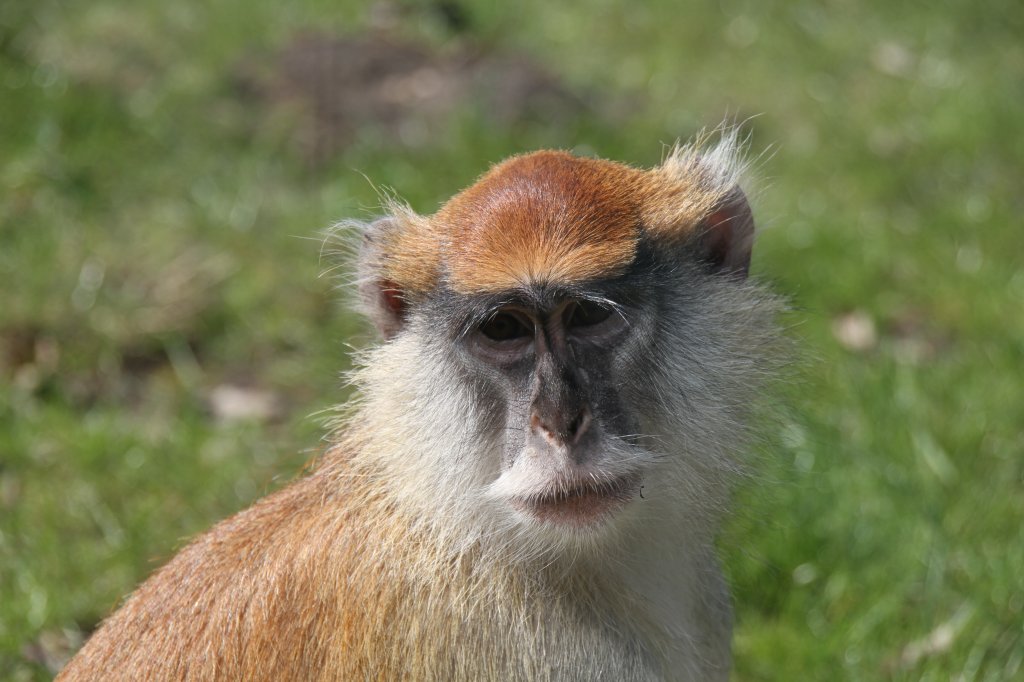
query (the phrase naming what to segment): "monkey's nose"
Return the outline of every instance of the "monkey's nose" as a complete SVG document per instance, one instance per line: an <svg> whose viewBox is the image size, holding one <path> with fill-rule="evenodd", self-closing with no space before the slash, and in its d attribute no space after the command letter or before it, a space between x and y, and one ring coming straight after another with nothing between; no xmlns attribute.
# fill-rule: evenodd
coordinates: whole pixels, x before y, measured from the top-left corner
<svg viewBox="0 0 1024 682"><path fill-rule="evenodd" d="M592 420L591 411L585 406L570 417L570 413L557 410L547 414L542 414L536 410L531 414L530 425L532 430L541 435L552 445L571 446L577 444L589 427Z"/></svg>

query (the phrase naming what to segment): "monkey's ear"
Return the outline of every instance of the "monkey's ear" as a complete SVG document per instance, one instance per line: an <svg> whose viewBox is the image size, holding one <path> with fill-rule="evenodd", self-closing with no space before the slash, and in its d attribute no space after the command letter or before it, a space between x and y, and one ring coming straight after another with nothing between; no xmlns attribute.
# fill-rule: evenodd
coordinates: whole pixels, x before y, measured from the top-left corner
<svg viewBox="0 0 1024 682"><path fill-rule="evenodd" d="M389 257L387 253L387 245L394 240L394 236L400 228L399 221L395 217L388 216L376 220L365 227L359 249L358 266L358 289L363 310L386 341L402 330L406 317L407 309L406 295L402 287L392 278L387 275L386 261Z"/></svg>
<svg viewBox="0 0 1024 682"><path fill-rule="evenodd" d="M363 309L385 339L390 339L402 330L408 318L411 304L421 299L438 284L441 268L441 246L430 220L417 214L404 204L389 200L384 206L390 214L363 227L362 242L360 246L357 272Z"/></svg>
<svg viewBox="0 0 1024 682"><path fill-rule="evenodd" d="M750 206L743 191L737 186L720 201L717 206L699 225L697 231L704 257L716 271L742 278L748 275L754 236L754 220Z"/></svg>

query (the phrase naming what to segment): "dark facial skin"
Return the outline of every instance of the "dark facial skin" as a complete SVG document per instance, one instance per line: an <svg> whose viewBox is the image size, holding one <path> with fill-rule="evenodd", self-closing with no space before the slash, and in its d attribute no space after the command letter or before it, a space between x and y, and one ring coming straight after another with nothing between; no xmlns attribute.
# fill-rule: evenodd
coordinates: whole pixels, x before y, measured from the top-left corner
<svg viewBox="0 0 1024 682"><path fill-rule="evenodd" d="M594 408L611 413L601 405L605 378L595 368L609 365L602 357L628 329L627 321L608 303L582 299L564 298L542 307L512 304L498 308L466 338L468 350L478 361L490 364L506 375L509 383L526 406L526 414L519 416L526 427L525 437L535 448L558 450L564 447L573 462L583 463L593 439Z"/></svg>
<svg viewBox="0 0 1024 682"><path fill-rule="evenodd" d="M629 271L618 277L571 286L538 284L492 294L469 296L444 289L437 291L417 313L419 332L435 337L429 346L444 354L448 365L460 373L459 381L473 392L477 408L474 417L481 436L499 444L501 474L516 472L514 480L529 480L524 492L525 510L535 518L583 526L603 517L615 502L636 498L646 469L631 467L630 462L649 458L659 435L648 432L650 421L664 409L661 359L666 355L661 345L686 343L687 312L699 290L695 283L707 276L701 261L686 262L678 252L655 253L644 248Z"/></svg>
<svg viewBox="0 0 1024 682"><path fill-rule="evenodd" d="M503 465L509 468L526 447L569 462L551 462L553 468L563 464L582 465L594 456L607 434L622 436L636 432L635 420L622 409L621 384L613 376L622 347L635 335L637 323L648 313L624 298L615 286L569 289L538 286L470 301L460 296L460 309L473 311L462 320L455 344L469 379L478 387L489 412L502 421L493 425L505 430Z"/></svg>
<svg viewBox="0 0 1024 682"><path fill-rule="evenodd" d="M531 458L532 465L550 473L551 492L521 502L520 509L544 520L578 525L599 518L612 507L629 499L637 482L633 479L605 481L595 477L609 435L624 435L637 432L633 421L622 408L621 396L613 377L617 353L633 331L630 318L638 318L640 311L621 305L604 292L537 289L513 292L489 301L482 301L478 313L467 320L457 344L464 366L489 398L492 415L504 417L504 424L493 424L504 431L503 469L511 468L521 456Z"/></svg>

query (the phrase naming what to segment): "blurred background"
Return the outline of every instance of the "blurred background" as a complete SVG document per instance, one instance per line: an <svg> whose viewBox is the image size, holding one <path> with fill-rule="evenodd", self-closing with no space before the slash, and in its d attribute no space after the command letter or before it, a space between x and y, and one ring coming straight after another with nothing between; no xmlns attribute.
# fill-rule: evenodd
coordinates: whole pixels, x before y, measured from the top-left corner
<svg viewBox="0 0 1024 682"><path fill-rule="evenodd" d="M295 477L322 447L322 413L347 395L340 378L350 350L373 338L349 311L325 228L337 219L373 217L383 192L392 190L425 213L507 154L551 146L643 165L657 164L668 144L729 119L743 123L756 164L755 212L762 227L752 270L791 300L786 320L801 357L787 383L721 546L737 606L735 680L1024 680L1024 7L1018 0L629 2L333 1L12 0L0 4L0 679L48 680L118 600L193 535Z"/></svg>

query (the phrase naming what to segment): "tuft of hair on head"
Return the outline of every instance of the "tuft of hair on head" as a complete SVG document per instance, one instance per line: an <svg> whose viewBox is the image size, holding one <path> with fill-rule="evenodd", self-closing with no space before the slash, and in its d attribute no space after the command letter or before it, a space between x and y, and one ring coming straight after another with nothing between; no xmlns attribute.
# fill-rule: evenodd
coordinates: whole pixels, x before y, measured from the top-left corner
<svg viewBox="0 0 1024 682"><path fill-rule="evenodd" d="M673 145L661 165L650 171L648 189L642 217L650 237L672 243L685 242L696 246L706 261L716 269L740 277L745 277L748 272L754 236L753 215L743 185L750 164L746 153L749 137L742 137L738 126L722 126L712 132L701 131L691 143Z"/></svg>
<svg viewBox="0 0 1024 682"><path fill-rule="evenodd" d="M647 171L611 161L576 157L565 152L543 151L512 157L484 173L475 184L452 197L432 215L422 216L390 195L382 195L383 218L359 225L357 278L361 307L387 341L402 329L412 304L426 297L441 284L461 293L485 293L550 281L566 284L621 274L634 259L641 242L648 241L659 247L686 248L714 271L741 279L747 275L754 237L753 215L742 185L749 164L745 153L747 142L735 125L700 133L690 144L675 144L661 164Z"/></svg>
<svg viewBox="0 0 1024 682"><path fill-rule="evenodd" d="M441 252L437 237L429 220L417 214L406 204L388 196L383 203L385 215L369 223L358 223L360 235L356 273L356 283L360 298L360 307L386 340L400 330L405 320L411 299L419 292L427 292L435 286L440 275Z"/></svg>

